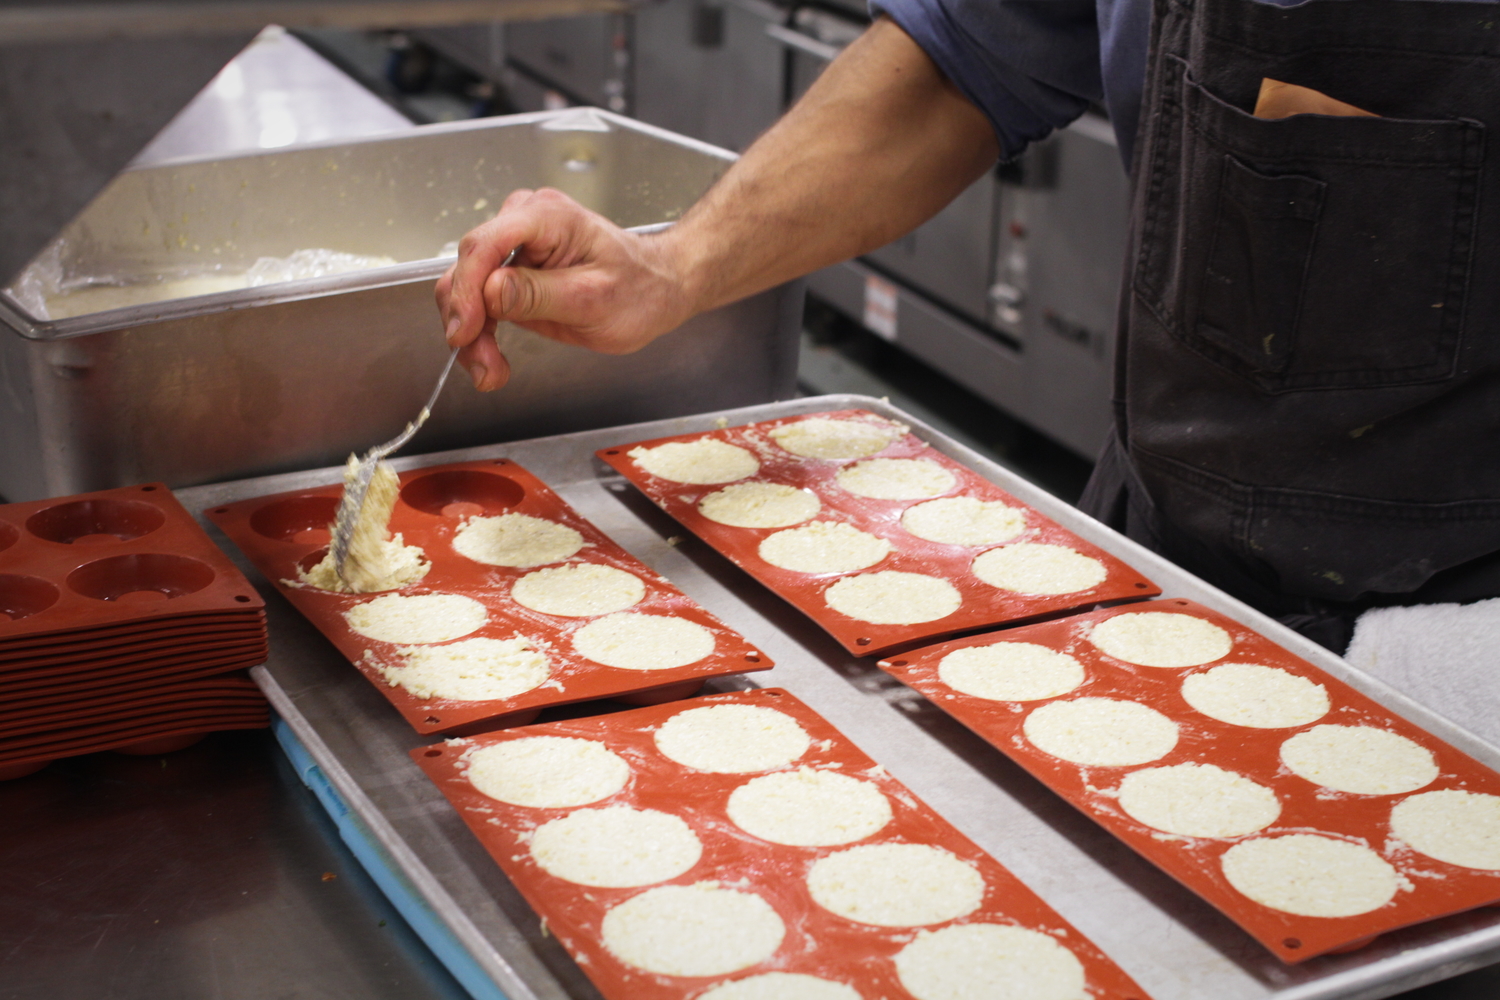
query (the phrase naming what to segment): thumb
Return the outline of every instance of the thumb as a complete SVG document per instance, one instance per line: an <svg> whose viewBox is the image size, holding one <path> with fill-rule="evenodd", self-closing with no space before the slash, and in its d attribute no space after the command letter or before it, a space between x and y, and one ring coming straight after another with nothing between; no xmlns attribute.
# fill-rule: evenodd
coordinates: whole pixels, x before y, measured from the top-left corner
<svg viewBox="0 0 1500 1000"><path fill-rule="evenodd" d="M588 319L580 306L585 301L576 268L552 270L512 267L493 272L486 281L483 291L486 308L490 316L498 320L519 323L545 322L571 327L584 325Z"/></svg>

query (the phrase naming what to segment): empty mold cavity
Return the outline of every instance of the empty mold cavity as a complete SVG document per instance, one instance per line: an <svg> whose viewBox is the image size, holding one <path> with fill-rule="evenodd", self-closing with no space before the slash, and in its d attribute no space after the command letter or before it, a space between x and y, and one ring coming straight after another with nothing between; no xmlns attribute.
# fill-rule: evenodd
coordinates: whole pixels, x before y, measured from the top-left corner
<svg viewBox="0 0 1500 1000"><path fill-rule="evenodd" d="M113 543L136 539L160 528L165 522L165 516L158 506L144 502L112 499L93 499L68 502L44 509L31 516L26 523L27 530L40 538L62 544L84 544Z"/></svg>
<svg viewBox="0 0 1500 1000"><path fill-rule="evenodd" d="M43 611L52 606L59 599L59 590L51 583L41 578L10 574L0 574L0 621L13 621L25 618Z"/></svg>
<svg viewBox="0 0 1500 1000"><path fill-rule="evenodd" d="M516 506L526 495L520 483L501 475L471 470L451 470L435 473L412 480L401 491L401 500L410 507L429 514L456 518L500 514Z"/></svg>
<svg viewBox="0 0 1500 1000"><path fill-rule="evenodd" d="M250 516L250 526L258 535L279 541L326 546L330 540L329 525L335 520L339 498L319 496L288 499L262 507Z"/></svg>
<svg viewBox="0 0 1500 1000"><path fill-rule="evenodd" d="M66 582L72 590L84 596L102 601L147 602L173 599L194 593L208 587L214 580L216 574L210 566L196 559L170 554L133 554L110 557L84 565L69 575Z"/></svg>

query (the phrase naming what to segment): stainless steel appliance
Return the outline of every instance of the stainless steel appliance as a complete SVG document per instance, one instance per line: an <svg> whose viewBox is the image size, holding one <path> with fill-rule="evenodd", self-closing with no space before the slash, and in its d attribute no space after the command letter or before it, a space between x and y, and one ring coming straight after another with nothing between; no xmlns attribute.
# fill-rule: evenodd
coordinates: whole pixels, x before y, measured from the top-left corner
<svg viewBox="0 0 1500 1000"><path fill-rule="evenodd" d="M230 271L307 247L393 257L395 266L121 308L60 320L41 320L7 291L0 301L0 494L15 501L152 480L184 485L328 464L395 433L420 405L446 356L432 302L432 282L450 263L442 248L487 216L515 186L557 186L623 226L657 226L678 217L727 166L733 154L605 112L579 109L422 127L367 138L134 168L118 176L44 252L62 275L140 281L194 272L212 262ZM610 358L504 326L499 337L515 371L511 385L492 395L450 384L417 444L426 451L792 396L802 288L794 283L702 316L635 355Z"/></svg>

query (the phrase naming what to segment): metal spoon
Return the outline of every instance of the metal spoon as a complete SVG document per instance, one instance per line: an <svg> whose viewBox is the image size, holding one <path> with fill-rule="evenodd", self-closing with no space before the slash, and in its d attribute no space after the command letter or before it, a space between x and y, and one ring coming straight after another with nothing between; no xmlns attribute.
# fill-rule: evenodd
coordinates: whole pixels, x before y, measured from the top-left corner
<svg viewBox="0 0 1500 1000"><path fill-rule="evenodd" d="M431 394L414 421L408 423L403 431L394 438L370 450L360 461L353 480L346 485L334 522L330 547L337 575L346 582L344 571L349 545L358 516L373 479L377 463L406 444L424 424L443 389L456 360L459 348L453 348ZM509 253L499 267L510 266L523 247L517 245Z"/></svg>

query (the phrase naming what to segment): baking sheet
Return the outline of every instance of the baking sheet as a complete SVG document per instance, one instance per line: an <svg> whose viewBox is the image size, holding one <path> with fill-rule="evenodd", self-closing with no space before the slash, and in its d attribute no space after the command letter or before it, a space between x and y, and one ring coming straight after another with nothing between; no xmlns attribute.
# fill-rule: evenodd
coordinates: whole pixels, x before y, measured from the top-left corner
<svg viewBox="0 0 1500 1000"><path fill-rule="evenodd" d="M1149 1000L1142 989L1012 875L919 800L828 723L787 692L772 688L708 696L634 711L522 728L413 750L412 757L452 803L472 831L609 1000L686 1000L717 982L772 972L804 974L853 986L863 997L907 997L892 960L927 927L985 923L1019 927L1046 935L1078 959L1092 1000ZM685 821L703 846L698 862L675 878L629 888L587 888L554 876L538 865L527 847L538 826L576 811L570 808L529 808L502 803L479 792L467 777L468 758L473 752L538 735L582 739L600 744L629 763L631 775L624 789L579 808L623 807L667 813ZM729 973L700 976L660 976L623 962L602 944L601 924L607 912L656 884L690 885L709 880L768 900L786 928L779 946L764 960ZM968 864L984 878L984 893L976 908L956 918L909 926L877 926L845 919L817 905L806 887L807 873L816 860L858 846L892 843L930 845ZM805 767L861 780L884 795L893 813L885 826L867 836L826 847L793 847L760 839L736 827L724 807L734 790L763 774ZM811 743L803 754L782 766L737 773L712 773L685 767L659 752L653 733L683 711L725 705L749 706L782 713L799 725Z"/></svg>
<svg viewBox="0 0 1500 1000"><path fill-rule="evenodd" d="M1237 922L1285 962L1298 962L1338 948L1362 946L1396 928L1500 901L1500 871L1468 869L1427 858L1396 840L1389 823L1392 807L1409 796L1446 789L1500 795L1500 775L1392 713L1343 682L1222 615L1193 602L1177 599L1158 601L933 645L881 661L880 666L959 720L1131 846ZM1300 916L1260 905L1232 887L1219 869L1221 857L1238 842L1290 834L1317 834L1372 849L1395 869L1400 887L1392 901L1367 913L1341 917ZM1165 834L1133 819L1119 805L1119 785L1128 773L1189 763L1212 764L1250 780L1275 794L1281 813L1268 826L1243 836L1210 839ZM1171 720L1179 728L1176 746L1163 756L1139 764L1115 767L1077 765L1042 752L1023 733L1026 718L1040 706L1077 698L1102 698L1144 704ZM1291 772L1280 762L1280 747L1290 738L1321 725L1369 727L1403 737L1431 752L1440 770L1432 782L1402 793L1361 795L1324 788ZM1226 663L1270 666L1322 686L1331 706L1317 719L1286 728L1252 728L1219 721L1194 710L1182 696L1184 678ZM1066 654L1084 665L1082 685L1052 698L1020 702L990 700L956 691L938 676L943 659L958 650L997 642L1026 642ZM1227 654L1199 664L1174 668L1139 666L1106 655L1087 639L1092 628L1114 616L1141 612L1188 615L1225 629L1234 643Z"/></svg>
<svg viewBox="0 0 1500 1000"><path fill-rule="evenodd" d="M1161 590L1134 568L1079 537L910 433L894 434L889 422L865 410L841 410L815 414L817 418L870 426L893 437L888 446L855 459L817 459L794 454L778 444L773 433L803 420L802 416L716 429L705 434L688 434L619 443L596 453L688 529L822 626L852 654L873 656L945 636L1004 623L1025 621L1096 604L1154 596ZM749 482L788 485L814 494L821 509L799 525L815 521L847 524L890 543L891 553L872 566L851 572L802 573L766 562L758 550L764 539L791 526L764 529L732 526L707 518L698 507L704 498L728 486ZM853 618L832 608L824 594L844 578L885 571L913 573L948 581L962 601L957 609L941 618L908 624L878 624ZM1085 590L1060 594L1028 594L1003 590L978 578L969 567L981 553L1018 543L1067 547L1103 564L1105 579ZM1003 542L975 545L945 544L918 537L902 528L902 517L909 509L938 498L963 496L1024 511L1025 528ZM758 471L744 479L701 485L683 483L651 474L630 453L671 443L716 440L748 451L760 462ZM890 500L861 496L842 488L836 478L842 470L868 460L913 460L931 463L953 475L952 487L921 499Z"/></svg>
<svg viewBox="0 0 1500 1000"><path fill-rule="evenodd" d="M1373 1000L1500 960L1500 909L1477 910L1384 935L1367 949L1286 966L1207 904L1140 857L952 718L869 662L851 656L810 621L707 546L691 537L592 454L613 443L713 430L719 420L738 424L830 410L863 408L911 425L918 436L1091 542L1107 548L1154 579L1172 596L1193 599L1244 623L1492 767L1500 752L1309 642L1099 525L1012 474L879 400L855 396L827 396L442 454L396 459L398 469L504 456L522 463L550 483L572 507L778 661L755 682L787 688L867 752L1106 951L1157 1000ZM350 809L388 851L399 871L511 1000L593 998L599 994L554 940L543 934L533 912L407 755L424 741L268 583L254 574L272 620L272 654L253 674ZM182 491L184 504L194 510L274 492L336 484L342 470L332 468ZM749 685L724 678L709 683L715 691Z"/></svg>
<svg viewBox="0 0 1500 1000"><path fill-rule="evenodd" d="M423 578L386 594L458 594L481 602L488 615L483 626L457 639L485 638L505 641L522 635L547 655L551 672L543 684L506 698L474 701L420 697L388 680L381 668L403 670L399 644L374 640L351 629L345 614L380 594L341 594L296 584L298 569L310 569L326 556L329 525L343 486L298 490L210 508L207 514L279 589L421 733L456 733L529 721L540 707L621 696L664 700L696 693L706 677L771 669L771 660L568 507L544 482L510 459L490 459L415 470L401 475L401 493L391 515L390 531L421 550L432 567ZM624 611L685 620L704 628L714 639L710 654L684 665L645 670L611 667L587 659L573 649L574 634L605 615L566 617L539 612L515 602L510 590L523 576L552 566L587 564L609 567L640 578L645 596ZM581 535L584 547L567 559L521 568L478 563L454 550L453 538L471 517L517 513L564 525Z"/></svg>

